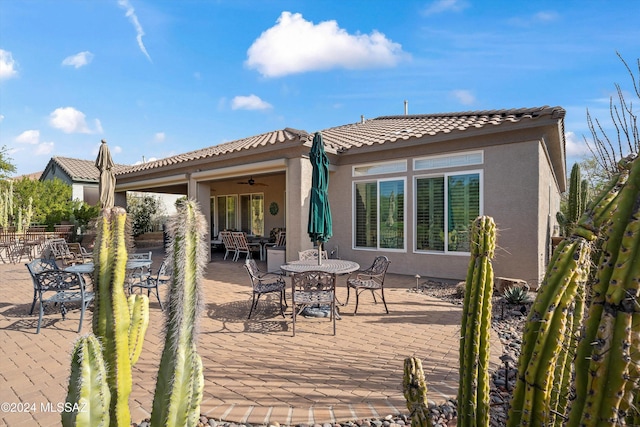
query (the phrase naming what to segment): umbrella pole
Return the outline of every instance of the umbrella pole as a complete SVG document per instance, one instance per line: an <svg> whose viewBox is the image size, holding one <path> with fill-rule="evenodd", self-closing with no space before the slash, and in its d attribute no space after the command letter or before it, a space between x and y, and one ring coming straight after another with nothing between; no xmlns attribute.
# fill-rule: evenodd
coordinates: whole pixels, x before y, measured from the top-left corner
<svg viewBox="0 0 640 427"><path fill-rule="evenodd" d="M318 241L318 265L321 265L322 263L322 242L320 241Z"/></svg>

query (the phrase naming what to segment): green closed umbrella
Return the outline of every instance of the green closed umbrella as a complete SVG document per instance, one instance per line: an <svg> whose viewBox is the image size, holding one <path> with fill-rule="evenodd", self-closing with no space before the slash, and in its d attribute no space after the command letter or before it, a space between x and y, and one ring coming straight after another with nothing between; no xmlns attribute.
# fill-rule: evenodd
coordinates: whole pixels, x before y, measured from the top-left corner
<svg viewBox="0 0 640 427"><path fill-rule="evenodd" d="M96 160L95 165L100 171L99 180L99 198L102 209L114 207L115 187L116 182L114 170L115 165L112 159L109 148L105 140L102 140L98 155Z"/></svg>
<svg viewBox="0 0 640 427"><path fill-rule="evenodd" d="M328 198L329 166L329 161L325 151L321 133L317 132L314 137L312 147L309 154L311 163L313 168L308 225L308 233L312 242L318 243L318 264L322 264L322 243L328 241L332 236L332 219L330 206Z"/></svg>

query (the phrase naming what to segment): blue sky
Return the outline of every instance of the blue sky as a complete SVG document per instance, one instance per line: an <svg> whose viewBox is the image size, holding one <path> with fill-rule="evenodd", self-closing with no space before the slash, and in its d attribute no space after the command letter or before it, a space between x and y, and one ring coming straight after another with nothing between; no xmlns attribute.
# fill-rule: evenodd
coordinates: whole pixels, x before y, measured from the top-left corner
<svg viewBox="0 0 640 427"><path fill-rule="evenodd" d="M497 1L449 0L422 1L242 0L9 0L0 2L0 146L5 146L20 174L42 171L52 155L94 160L102 138L108 141L116 163L129 164L172 155L287 127L313 131L379 116L403 114L405 99L411 114L560 105L565 108L569 165L584 153L583 135L588 136L585 109L608 124L609 97L615 94L614 82L630 88L630 80L616 50L633 66L640 51L640 1Z"/></svg>

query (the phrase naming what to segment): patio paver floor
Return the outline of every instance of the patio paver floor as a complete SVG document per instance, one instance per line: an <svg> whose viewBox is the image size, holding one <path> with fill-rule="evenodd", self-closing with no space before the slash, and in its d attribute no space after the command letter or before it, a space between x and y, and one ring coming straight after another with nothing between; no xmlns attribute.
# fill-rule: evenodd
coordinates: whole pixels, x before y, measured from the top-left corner
<svg viewBox="0 0 640 427"><path fill-rule="evenodd" d="M287 425L303 423L308 424L369 418L407 412L402 390L403 361L405 357L416 356L422 358L431 400L439 402L456 395L458 378L458 350L461 307L409 291L416 284L413 276L389 274L385 283L385 293L390 313L385 315L382 304L373 304L370 294L362 294L358 315L351 314L355 303L341 309L342 320L337 321L337 335L333 336L329 319L300 318L295 337L291 336L290 307L285 318L280 317L276 298L262 298L251 320L247 320L251 298L250 282L242 262L222 261L217 254L208 266L203 283L205 308L201 318L198 348L204 364L205 387L201 413L217 419L263 425L270 421ZM72 310L64 322L56 312L46 314L40 334L36 336L37 312L28 314L33 293L32 284L23 261L17 264L0 264L0 402L36 406L21 413L2 411L0 418L6 426L60 426L59 413L49 410L65 400L71 351L78 334L79 311ZM164 337L162 333L163 315L156 301L151 300L150 321L141 357L133 369L133 390L130 400L132 420L138 422L150 415L155 379ZM497 365L502 346L496 335L492 334L492 369ZM338 277L338 296L343 302L346 297L346 278ZM82 334L91 333L91 311L84 319ZM158 267L163 256L161 251L154 251L154 267ZM265 263L258 263L264 271Z"/></svg>

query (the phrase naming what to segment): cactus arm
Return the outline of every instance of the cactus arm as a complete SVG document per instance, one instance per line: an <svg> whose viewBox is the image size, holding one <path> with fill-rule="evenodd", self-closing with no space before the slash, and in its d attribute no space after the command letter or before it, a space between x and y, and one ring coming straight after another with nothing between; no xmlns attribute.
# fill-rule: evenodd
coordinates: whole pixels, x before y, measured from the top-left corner
<svg viewBox="0 0 640 427"><path fill-rule="evenodd" d="M131 366L131 357L129 347L130 314L127 299L124 290L127 256L125 240L126 216L125 210L118 207L103 210L97 237L99 251L94 256L95 268L96 308L93 316L93 332L102 344L104 357L107 367L107 378L111 394L111 425L115 427L129 426L131 421L128 402L132 387Z"/></svg>
<svg viewBox="0 0 640 427"><path fill-rule="evenodd" d="M81 337L75 344L72 356L71 370L66 404L71 405L71 409L75 406L79 411L62 411L62 427L82 426L109 427L109 414L110 394L106 379L106 371L100 343L93 335Z"/></svg>
<svg viewBox="0 0 640 427"><path fill-rule="evenodd" d="M200 403L202 399L204 387L204 383L203 368L201 359L194 344L191 353L193 358L192 363L193 368L191 378L192 385L191 396L187 410L189 417L187 421L187 426L197 426L200 418Z"/></svg>
<svg viewBox="0 0 640 427"><path fill-rule="evenodd" d="M458 422L460 427L478 425L486 425L489 421L489 395L488 354L489 331L491 319L491 300L493 289L493 272L490 259L494 256L495 244L495 223L491 217L481 216L474 221L472 229L471 257L469 265L463 310L463 318L461 334L462 338L460 345L460 382L458 394L459 413Z"/></svg>
<svg viewBox="0 0 640 427"><path fill-rule="evenodd" d="M427 387L421 361L420 359L413 357L409 357L404 359L403 393L406 400L411 420L411 427L431 427L427 402Z"/></svg>
<svg viewBox="0 0 640 427"><path fill-rule="evenodd" d="M637 158L626 165L630 168L624 184L617 197L617 205L605 230L606 238L603 244L596 284L593 288L592 302L590 306L584 335L578 346L575 364L576 374L575 378L576 398L572 405L567 426L574 427L582 425L583 412L594 419L595 415L587 411L585 407L591 385L592 377L590 373L592 361L592 353L597 350L597 340L598 328L605 312L607 291L614 275L622 274L618 266L628 266L634 262L624 264L629 251L622 246L626 230L630 220L635 217L633 211L638 209L640 188L640 162ZM627 235L627 238L639 239L637 232L633 237Z"/></svg>
<svg viewBox="0 0 640 427"><path fill-rule="evenodd" d="M128 303L130 315L129 342L129 348L131 364L133 366L137 361L141 353L145 335L149 321L149 298L145 295L134 294L129 296Z"/></svg>
<svg viewBox="0 0 640 427"><path fill-rule="evenodd" d="M194 412L198 410L201 399L202 367L201 362L196 352L196 335L197 323L201 309L201 300L199 284L206 261L207 245L203 238L206 233L206 222L194 201L187 201L180 208L170 225L169 230L172 240L169 250L168 257L173 268L165 329L167 331L164 348L161 358L151 416L151 426L155 427L180 426L189 425L190 420L198 419Z"/></svg>

